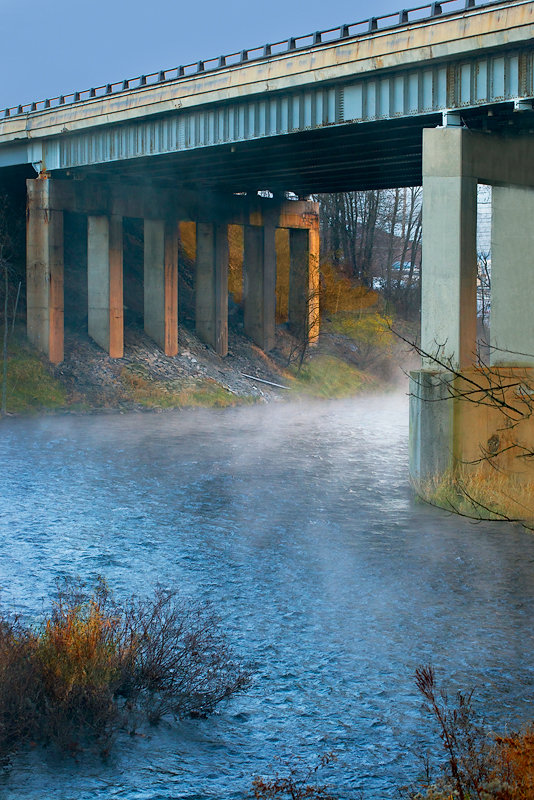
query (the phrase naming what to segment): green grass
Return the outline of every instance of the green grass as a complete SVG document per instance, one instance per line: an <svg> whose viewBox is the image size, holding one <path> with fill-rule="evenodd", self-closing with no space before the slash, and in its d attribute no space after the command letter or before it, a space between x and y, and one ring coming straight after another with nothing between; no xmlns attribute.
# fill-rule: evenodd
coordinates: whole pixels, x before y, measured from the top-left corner
<svg viewBox="0 0 534 800"><path fill-rule="evenodd" d="M121 379L127 395L133 403L149 408L161 408L165 409L189 407L199 407L220 408L232 406L245 402L250 402L249 398L241 398L234 395L215 381L208 379L197 380L186 385L176 381L164 382L150 379L148 372L141 364L133 367L125 367L121 372Z"/></svg>
<svg viewBox="0 0 534 800"><path fill-rule="evenodd" d="M301 367L300 371L294 370L290 376L293 380L291 388L292 392L310 397L326 399L332 399L348 397L356 394L365 389L370 389L378 387L378 381L335 356L322 355L312 359Z"/></svg>
<svg viewBox="0 0 534 800"><path fill-rule="evenodd" d="M57 409L66 406L66 392L60 382L53 377L39 357L20 337L13 337L9 343L8 359L7 408L8 413L22 413L35 412L41 409ZM0 357L0 377L3 373L3 361Z"/></svg>

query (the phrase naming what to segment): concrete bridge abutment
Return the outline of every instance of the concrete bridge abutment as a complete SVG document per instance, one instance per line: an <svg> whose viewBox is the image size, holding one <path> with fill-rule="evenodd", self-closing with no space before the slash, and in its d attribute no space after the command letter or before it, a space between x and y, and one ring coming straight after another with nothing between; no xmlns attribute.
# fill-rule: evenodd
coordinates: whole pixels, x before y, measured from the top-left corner
<svg viewBox="0 0 534 800"><path fill-rule="evenodd" d="M534 452L534 416L531 409L534 390L534 277L534 140L527 135L506 136L446 127L423 131L423 213L421 370L412 373L410 385L410 475L425 496L446 477L501 474L523 483L534 480L534 460L524 455ZM477 357L476 324L477 316L477 183L492 185L490 361L483 364Z"/></svg>

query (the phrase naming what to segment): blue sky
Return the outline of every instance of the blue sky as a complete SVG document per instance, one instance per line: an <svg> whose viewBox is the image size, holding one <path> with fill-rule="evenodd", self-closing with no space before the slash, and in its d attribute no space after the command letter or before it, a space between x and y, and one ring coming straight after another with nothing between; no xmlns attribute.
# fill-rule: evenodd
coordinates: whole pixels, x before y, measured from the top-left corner
<svg viewBox="0 0 534 800"><path fill-rule="evenodd" d="M2 31L0 54L0 108L41 99L183 64L286 38L399 10L403 0L376 0L372 2L341 0L308 0L301 2L278 0L267 2L236 0L191 0L186 3L176 0L132 0L125 2L109 0L0 0Z"/></svg>

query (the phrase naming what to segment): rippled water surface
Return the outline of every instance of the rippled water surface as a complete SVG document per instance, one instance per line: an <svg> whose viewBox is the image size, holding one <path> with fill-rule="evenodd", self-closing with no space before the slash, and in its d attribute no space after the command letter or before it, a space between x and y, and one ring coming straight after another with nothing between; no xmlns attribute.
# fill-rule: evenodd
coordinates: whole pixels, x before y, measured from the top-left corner
<svg viewBox="0 0 534 800"><path fill-rule="evenodd" d="M336 751L340 762L327 776L344 799L361 786L367 800L394 797L394 787L416 776L419 766L415 753L420 740L420 704L413 687L413 668L431 659L453 688L474 685L480 706L496 727L532 718L533 687L534 535L512 526L473 523L414 502L407 480L407 401L402 395L320 405L278 405L216 411L9 420L0 426L1 495L0 500L0 580L4 605L35 616L59 575L104 576L118 594L147 593L156 582L179 587L190 598L209 598L219 610L235 649L254 666L254 685L210 718L147 729L145 737L121 740L108 764L84 756L79 764L36 751L23 755L0 781L0 797L62 800L246 798L254 774L272 774L281 759L299 756L309 763L326 751Z"/></svg>

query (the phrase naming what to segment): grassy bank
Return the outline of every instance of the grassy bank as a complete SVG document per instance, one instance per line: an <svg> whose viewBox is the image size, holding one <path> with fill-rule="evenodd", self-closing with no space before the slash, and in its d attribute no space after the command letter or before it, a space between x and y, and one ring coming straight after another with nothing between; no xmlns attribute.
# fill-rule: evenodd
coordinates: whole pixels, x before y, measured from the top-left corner
<svg viewBox="0 0 534 800"><path fill-rule="evenodd" d="M222 408L236 405L240 403L251 402L250 398L240 398L230 392L225 388L213 380L207 379L196 380L187 385L174 381L158 381L151 378L143 365L123 367L120 375L120 379L127 394L134 404L153 409L157 408L164 409L194 407Z"/></svg>
<svg viewBox="0 0 534 800"><path fill-rule="evenodd" d="M319 399L340 399L355 395L365 390L372 390L380 388L380 381L370 374L360 370L338 357L331 355L321 355L306 362L299 368L294 367L289 374L292 397L297 395Z"/></svg>
<svg viewBox="0 0 534 800"><path fill-rule="evenodd" d="M18 333L10 337L8 351L7 392L7 412L11 414L21 414L36 413L41 410L46 409L52 410L64 408L68 403L66 390L59 380L55 378L47 363L37 353L22 334Z"/></svg>
<svg viewBox="0 0 534 800"><path fill-rule="evenodd" d="M459 468L455 471L450 470L441 476L428 480L415 488L423 500L444 509L477 519L513 521L518 521L530 527L534 527L534 483L520 480L517 476L505 474L496 470L465 468Z"/></svg>

